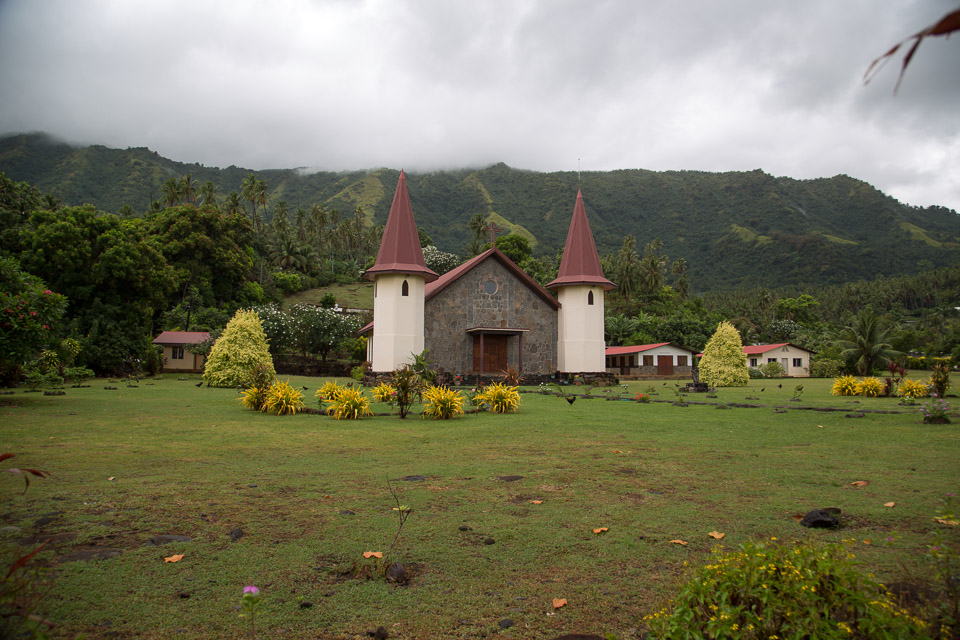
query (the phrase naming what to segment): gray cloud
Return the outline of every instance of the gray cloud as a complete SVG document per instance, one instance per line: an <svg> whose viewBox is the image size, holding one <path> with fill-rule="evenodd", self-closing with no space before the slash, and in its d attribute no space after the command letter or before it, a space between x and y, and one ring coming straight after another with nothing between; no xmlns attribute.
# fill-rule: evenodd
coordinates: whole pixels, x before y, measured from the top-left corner
<svg viewBox="0 0 960 640"><path fill-rule="evenodd" d="M625 168L725 170L763 169L773 174L809 178L843 173L864 179L911 205L940 204L960 209L960 110L960 44L939 38L923 42L896 98L892 93L900 63L896 58L865 88L861 78L869 62L896 42L956 8L956 0L904 3L879 8L870 1L782 3L754 0L639 3L626 0L491 0L483 3L440 0L289 0L268 6L249 0L211 2L95 0L8 0L0 6L0 132L43 130L75 142L149 147L178 160L221 166L234 164L255 169L304 166L334 170L386 166L420 170L505 162L516 167L540 170L574 170L579 157L590 170Z"/></svg>

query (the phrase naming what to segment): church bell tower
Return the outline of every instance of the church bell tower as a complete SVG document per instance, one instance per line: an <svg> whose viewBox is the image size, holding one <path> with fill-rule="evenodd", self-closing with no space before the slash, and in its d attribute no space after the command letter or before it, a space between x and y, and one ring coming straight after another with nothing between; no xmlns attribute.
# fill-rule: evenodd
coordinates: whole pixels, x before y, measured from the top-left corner
<svg viewBox="0 0 960 640"><path fill-rule="evenodd" d="M569 373L592 373L605 371L604 310L604 294L616 286L604 276L590 226L585 211L581 193L579 189L557 278L546 286L556 290L560 304L558 323L558 371Z"/></svg>
<svg viewBox="0 0 960 640"><path fill-rule="evenodd" d="M376 372L389 372L412 362L412 354L418 354L424 350L424 285L436 279L438 275L426 267L405 181L405 172L401 172L375 264L365 272L364 279L374 280L374 327L371 352L371 371Z"/></svg>

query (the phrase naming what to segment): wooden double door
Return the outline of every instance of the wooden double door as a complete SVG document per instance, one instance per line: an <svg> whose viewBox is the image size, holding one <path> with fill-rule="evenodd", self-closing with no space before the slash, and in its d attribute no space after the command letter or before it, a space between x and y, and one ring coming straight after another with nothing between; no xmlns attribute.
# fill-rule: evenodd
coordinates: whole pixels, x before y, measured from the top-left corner
<svg viewBox="0 0 960 640"><path fill-rule="evenodd" d="M486 334L482 336L482 354L481 350L481 335L474 334L473 339L473 371L488 373L497 373L507 369L507 361L508 352L507 345L509 336L505 335Z"/></svg>

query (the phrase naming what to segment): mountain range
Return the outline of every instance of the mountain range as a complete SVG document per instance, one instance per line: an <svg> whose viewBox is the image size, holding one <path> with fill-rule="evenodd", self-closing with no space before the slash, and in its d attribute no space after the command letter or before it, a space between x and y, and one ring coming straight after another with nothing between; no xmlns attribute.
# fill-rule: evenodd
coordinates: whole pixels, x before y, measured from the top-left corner
<svg viewBox="0 0 960 640"><path fill-rule="evenodd" d="M863 181L844 175L808 180L772 176L759 169L745 172L657 171L629 169L601 172L536 172L512 168L502 163L482 168L406 174L416 221L442 250L460 253L471 238L467 223L475 213L483 214L503 228L529 237L536 255L554 255L563 246L578 188L582 193L600 255L617 252L628 233L636 238L638 249L658 237L670 259L685 258L694 292L745 286L826 285L861 279L909 274L960 262L960 216L952 209L937 206L922 208L907 206ZM221 197L232 191L241 192L241 181L251 173L267 183L269 211L282 199L292 212L319 202L348 216L361 206L367 224L384 224L400 171L396 168L337 172L284 169L254 171L234 166L223 169L173 161L145 148L113 149L98 145L75 147L43 134L19 134L0 138L0 169L11 179L28 182L70 205L89 203L106 212L117 212L124 204L145 212L151 201L162 199L164 181L190 174L199 185L211 180Z"/></svg>

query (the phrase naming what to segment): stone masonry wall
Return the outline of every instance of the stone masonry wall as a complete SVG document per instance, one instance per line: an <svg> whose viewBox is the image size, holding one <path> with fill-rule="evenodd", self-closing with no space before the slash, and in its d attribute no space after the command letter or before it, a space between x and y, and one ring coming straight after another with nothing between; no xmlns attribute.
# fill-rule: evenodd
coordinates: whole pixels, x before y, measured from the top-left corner
<svg viewBox="0 0 960 640"><path fill-rule="evenodd" d="M434 366L451 373L470 373L473 368L473 335L465 332L469 327L505 327L530 329L523 335L523 371L533 374L555 372L557 364L558 315L556 310L511 273L496 258L490 257L426 302L425 311L425 347L430 350L428 356ZM519 336L508 336L508 367L518 367ZM483 287L489 281L497 284L495 293L488 293Z"/></svg>

